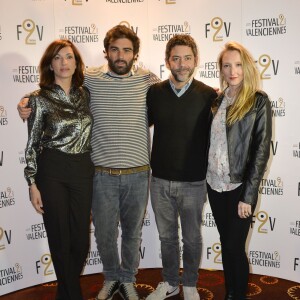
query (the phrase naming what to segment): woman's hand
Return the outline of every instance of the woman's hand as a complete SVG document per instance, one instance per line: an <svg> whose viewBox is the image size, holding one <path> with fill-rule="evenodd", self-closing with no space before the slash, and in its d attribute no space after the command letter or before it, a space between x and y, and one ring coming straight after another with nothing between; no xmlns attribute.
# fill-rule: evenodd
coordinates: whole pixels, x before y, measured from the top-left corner
<svg viewBox="0 0 300 300"><path fill-rule="evenodd" d="M239 201L238 208L238 214L240 218L246 218L250 216L251 216L252 212L252 208L250 204L245 203L241 201Z"/></svg>
<svg viewBox="0 0 300 300"><path fill-rule="evenodd" d="M38 213L43 214L44 212L43 208L42 210L43 205L40 193L36 185L34 184L33 183L30 187L30 199L33 206Z"/></svg>

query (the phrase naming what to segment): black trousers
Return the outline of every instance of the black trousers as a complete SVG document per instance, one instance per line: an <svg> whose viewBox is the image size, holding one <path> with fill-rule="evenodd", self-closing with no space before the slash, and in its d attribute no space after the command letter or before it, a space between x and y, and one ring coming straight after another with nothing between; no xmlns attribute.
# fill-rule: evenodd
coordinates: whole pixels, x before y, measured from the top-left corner
<svg viewBox="0 0 300 300"><path fill-rule="evenodd" d="M211 189L211 188L208 184L208 195L210 204L217 228L220 235L220 240L222 248L222 260L224 272L226 293L229 293L233 295L235 300L245 299L248 285L249 267L248 259L245 250L245 246L250 226L252 215L244 220L238 216L238 204L241 199L243 184L234 190L220 193ZM254 209L252 208L252 214Z"/></svg>
<svg viewBox="0 0 300 300"><path fill-rule="evenodd" d="M92 195L92 183L94 168L89 153L81 154L67 154L54 150L44 150L40 156L38 163L37 186L41 193L44 212L43 217L53 264L57 278L58 284L56 300L83 300L82 296L79 278L89 249L89 237L90 219Z"/></svg>

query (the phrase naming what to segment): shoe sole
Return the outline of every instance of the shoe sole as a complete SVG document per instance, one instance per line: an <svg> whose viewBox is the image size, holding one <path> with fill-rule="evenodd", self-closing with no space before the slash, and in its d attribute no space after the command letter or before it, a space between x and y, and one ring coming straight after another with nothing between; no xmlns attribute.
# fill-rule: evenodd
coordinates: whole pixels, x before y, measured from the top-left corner
<svg viewBox="0 0 300 300"><path fill-rule="evenodd" d="M118 294L122 297L121 298L125 300L126 298L125 299L121 293ZM139 298L138 298L139 300L141 299Z"/></svg>
<svg viewBox="0 0 300 300"><path fill-rule="evenodd" d="M168 295L166 295L163 299L171 298L172 297L178 295L180 291L179 287L177 287L173 292ZM148 297L146 297L146 300L147 300Z"/></svg>
<svg viewBox="0 0 300 300"><path fill-rule="evenodd" d="M97 297L94 299L99 300L111 300L114 296L115 294L119 292L118 288L112 295L110 298L109 298L102 299Z"/></svg>

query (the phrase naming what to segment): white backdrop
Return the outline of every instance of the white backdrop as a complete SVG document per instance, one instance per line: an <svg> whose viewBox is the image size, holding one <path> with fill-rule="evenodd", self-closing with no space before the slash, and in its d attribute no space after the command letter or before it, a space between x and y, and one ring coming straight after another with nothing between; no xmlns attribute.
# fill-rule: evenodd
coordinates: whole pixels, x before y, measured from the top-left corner
<svg viewBox="0 0 300 300"><path fill-rule="evenodd" d="M300 103L297 94L300 82L300 20L298 14L300 7L299 0L264 0L121 0L0 0L0 202L0 295L32 285L55 280L53 269L42 218L33 209L29 201L28 188L22 173L25 166L24 152L27 138L27 124L22 122L18 116L16 106L22 95L38 88L39 77L37 67L41 56L46 47L52 40L61 37L70 39L78 46L88 67L105 63L102 41L107 30L117 24L123 23L136 31L142 42L138 64L150 69L162 79L168 78L168 72L164 64L164 51L167 40L177 33L187 33L192 35L198 43L200 54L200 63L195 77L214 87L218 86L217 56L226 41L235 40L244 44L252 53L260 70L264 89L269 95L272 102L274 131L271 148L272 156L260 188L260 201L254 217L247 250L252 273L270 275L300 282L300 160L299 113ZM208 203L204 211L203 233L204 243L201 268L222 269L219 238ZM161 267L160 247L153 213L149 203L144 223L140 268ZM91 226L91 247L84 274L102 272L102 265L96 247Z"/></svg>

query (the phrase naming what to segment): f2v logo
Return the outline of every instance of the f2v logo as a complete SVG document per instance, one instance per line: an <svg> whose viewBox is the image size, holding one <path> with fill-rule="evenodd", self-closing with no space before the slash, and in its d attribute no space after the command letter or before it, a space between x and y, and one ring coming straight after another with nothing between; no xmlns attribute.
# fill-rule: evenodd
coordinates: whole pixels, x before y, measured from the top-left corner
<svg viewBox="0 0 300 300"><path fill-rule="evenodd" d="M7 244L11 244L11 230L4 230L4 229L0 227L0 251L5 249L5 247L4 240Z"/></svg>
<svg viewBox="0 0 300 300"><path fill-rule="evenodd" d="M212 19L210 23L205 24L205 37L208 38L208 34L211 30L211 28L214 29L213 40L215 42L219 42L223 41L223 35L225 34L226 37L229 37L231 25L231 23L224 22L220 17L216 17Z"/></svg>
<svg viewBox="0 0 300 300"><path fill-rule="evenodd" d="M27 32L27 36L25 38L25 43L28 45L35 45L36 43L36 39L31 36L36 32L37 34L37 39L38 37L39 41L42 41L43 35L43 30L44 28L45 27L36 25L34 21L30 19L27 19L23 21L22 25L17 25L17 39L20 40L20 36L23 32L23 31Z"/></svg>

